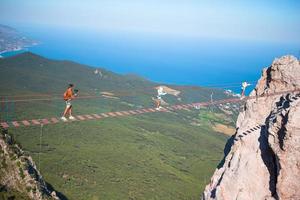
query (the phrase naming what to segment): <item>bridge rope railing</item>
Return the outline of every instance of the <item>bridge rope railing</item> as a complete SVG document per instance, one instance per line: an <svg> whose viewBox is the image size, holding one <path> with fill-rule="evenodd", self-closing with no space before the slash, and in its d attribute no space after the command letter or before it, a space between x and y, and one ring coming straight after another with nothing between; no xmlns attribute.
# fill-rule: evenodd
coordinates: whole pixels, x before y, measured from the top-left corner
<svg viewBox="0 0 300 200"><path fill-rule="evenodd" d="M33 94L23 94L17 95L5 94L1 94L0 97L0 103L7 103L28 102L45 101L62 100L62 94L54 93L35 93ZM99 91L95 93L86 92L79 94L81 95L76 98L80 100L82 99L105 98L105 95L110 96L105 94L105 92L112 93L111 97L134 97L138 94L153 95L151 96L156 95L156 91L152 89L154 89L157 86L152 86L154 87L149 87L142 89L135 89L131 92L118 90L114 91L105 91L101 92ZM241 82L237 82L233 83L211 84L209 85L197 86L198 90L199 88L214 89L222 89L241 88ZM181 89L184 90L187 88L193 88L193 86L173 86L175 90ZM258 81L246 81L252 85L256 85L254 84ZM296 80L300 80L300 78L298 79L294 79ZM277 81L274 78L273 81ZM150 90L153 90L153 92L150 92ZM168 87L168 84L165 85Z"/></svg>
<svg viewBox="0 0 300 200"><path fill-rule="evenodd" d="M203 107L207 106L214 105L229 103L237 103L244 102L248 100L256 99L274 96L292 93L300 92L300 89L296 89L292 90L280 91L272 93L265 93L261 95L257 96L250 96L243 99L237 98L232 98L212 101L200 102L185 104L177 104L164 107L160 110L157 110L153 108L142 108L133 110L119 111L94 114L76 115L74 120L69 120L63 123L66 123L80 121L101 119L105 118L118 117L143 114L147 113L164 112L170 112L178 110L188 109L195 108L198 106ZM63 121L56 117L50 117L52 118L35 119L27 120L27 119L16 121L4 122L0 122L0 126L5 129L12 127L18 128L19 127L25 127L32 126L41 125L55 124L63 122ZM300 97L299 94L297 98Z"/></svg>
<svg viewBox="0 0 300 200"><path fill-rule="evenodd" d="M36 93L32 94L21 94L17 95L5 94L1 94L0 97L0 103L6 103L29 102L44 101L61 100L62 98L62 94L54 93ZM136 89L131 92L125 91L115 90L117 91L107 91L105 92L112 93L113 98L114 97L134 97L138 94L153 95L151 96L156 95L156 91L152 89L156 87L155 86L144 89ZM238 88L242 87L240 81L235 83L212 84L196 87L199 89L200 88L215 89L223 89ZM79 99L83 99L102 98L106 95L104 90L104 92L102 92L98 91L93 93L87 92L82 93L76 98ZM187 88L194 88L191 86L174 86L174 87L170 89L178 90L180 89L184 90ZM251 81L247 83L253 84L257 82L255 81ZM153 92L150 92L150 90L153 90Z"/></svg>

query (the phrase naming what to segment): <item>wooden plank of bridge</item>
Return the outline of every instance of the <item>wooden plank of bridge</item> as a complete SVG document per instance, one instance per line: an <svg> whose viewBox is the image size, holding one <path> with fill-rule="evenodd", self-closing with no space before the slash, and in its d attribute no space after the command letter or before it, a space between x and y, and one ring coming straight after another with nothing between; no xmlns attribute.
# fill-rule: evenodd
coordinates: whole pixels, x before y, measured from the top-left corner
<svg viewBox="0 0 300 200"><path fill-rule="evenodd" d="M28 126L30 126L31 125L29 121L25 120L22 121L23 125Z"/></svg>
<svg viewBox="0 0 300 200"><path fill-rule="evenodd" d="M110 116L104 113L101 113L102 116L106 118Z"/></svg>
<svg viewBox="0 0 300 200"><path fill-rule="evenodd" d="M158 111L152 108L149 108L151 109L147 109L152 112L154 112Z"/></svg>
<svg viewBox="0 0 300 200"><path fill-rule="evenodd" d="M86 120L86 118L85 118L81 115L77 115L76 118L78 118L80 120Z"/></svg>
<svg viewBox="0 0 300 200"><path fill-rule="evenodd" d="M122 111L122 113L126 115L130 115L130 113L126 111Z"/></svg>
<svg viewBox="0 0 300 200"><path fill-rule="evenodd" d="M135 110L135 112L137 112L139 114L145 113L141 110Z"/></svg>
<svg viewBox="0 0 300 200"><path fill-rule="evenodd" d="M40 122L38 120L34 119L30 121L35 125L40 125Z"/></svg>
<svg viewBox="0 0 300 200"><path fill-rule="evenodd" d="M84 115L84 117L86 117L88 119L95 119L90 115Z"/></svg>
<svg viewBox="0 0 300 200"><path fill-rule="evenodd" d="M120 112L115 112L115 114L119 116L123 116L124 114Z"/></svg>
<svg viewBox="0 0 300 200"><path fill-rule="evenodd" d="M41 122L42 120L42 124L45 124L43 125L48 124L50 123L48 119L42 119Z"/></svg>
<svg viewBox="0 0 300 200"><path fill-rule="evenodd" d="M112 112L108 112L110 113L107 113L107 115L114 117L118 116Z"/></svg>
<svg viewBox="0 0 300 200"><path fill-rule="evenodd" d="M54 118L51 118L52 123L58 123L60 121L58 119L53 117Z"/></svg>
<svg viewBox="0 0 300 200"><path fill-rule="evenodd" d="M97 119L101 119L102 117L97 114L92 114L92 116L93 116Z"/></svg>

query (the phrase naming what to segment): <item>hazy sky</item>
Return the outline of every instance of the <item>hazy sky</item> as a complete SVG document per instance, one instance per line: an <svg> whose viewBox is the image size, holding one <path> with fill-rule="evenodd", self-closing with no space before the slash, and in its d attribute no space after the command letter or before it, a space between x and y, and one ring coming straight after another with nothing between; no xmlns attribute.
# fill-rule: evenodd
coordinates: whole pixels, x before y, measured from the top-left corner
<svg viewBox="0 0 300 200"><path fill-rule="evenodd" d="M248 0L231 0L221 1L209 0L205 1L201 0L105 0L0 0L0 23L10 25L16 24L33 25L46 25L79 28L101 31L120 31L169 35L189 37L202 37L230 39L254 40L276 42L300 42L300 1L294 0Z"/></svg>

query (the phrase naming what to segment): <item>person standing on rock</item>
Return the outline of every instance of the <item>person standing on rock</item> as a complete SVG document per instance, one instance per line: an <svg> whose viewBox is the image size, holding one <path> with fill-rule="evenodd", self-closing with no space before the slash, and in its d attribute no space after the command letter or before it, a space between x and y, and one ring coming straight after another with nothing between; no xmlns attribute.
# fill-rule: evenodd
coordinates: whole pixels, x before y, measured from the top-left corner
<svg viewBox="0 0 300 200"><path fill-rule="evenodd" d="M71 102L73 98L74 99L77 95L78 90L75 90L73 91L74 86L73 84L69 84L67 89L64 94L64 100L66 104L66 108L65 109L62 117L60 118L64 121L67 121L66 115L69 115L69 119L72 120L76 119L72 116L72 106ZM73 92L75 91L75 93Z"/></svg>
<svg viewBox="0 0 300 200"><path fill-rule="evenodd" d="M242 100L245 96L245 91L247 87L251 85L252 84L246 83L248 82L243 82L242 85L241 90L242 88L241 94L241 98Z"/></svg>

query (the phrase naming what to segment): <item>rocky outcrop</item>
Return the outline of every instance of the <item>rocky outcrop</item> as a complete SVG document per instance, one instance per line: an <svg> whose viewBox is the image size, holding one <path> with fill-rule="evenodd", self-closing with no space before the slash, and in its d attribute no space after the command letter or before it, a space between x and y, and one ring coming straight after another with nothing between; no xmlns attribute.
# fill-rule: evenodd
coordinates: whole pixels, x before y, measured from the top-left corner
<svg viewBox="0 0 300 200"><path fill-rule="evenodd" d="M0 137L0 199L23 199L44 200L48 199L57 200L61 199L56 195L56 192L48 187L38 170L31 157L24 154L24 153L18 144L14 140L12 136L8 134L7 130L1 130Z"/></svg>
<svg viewBox="0 0 300 200"><path fill-rule="evenodd" d="M274 185L273 189L276 195L280 199L300 199L300 130L300 101L297 99L300 99L300 95L294 96L292 95L287 98L282 98L281 101L282 102L280 106L273 110L268 120L266 127L268 139L269 146L271 150L275 156L275 170Z"/></svg>
<svg viewBox="0 0 300 200"><path fill-rule="evenodd" d="M213 199L240 200L290 199L295 200L300 199L300 93L300 67L299 60L292 56L284 56L279 59L275 59L270 67L263 70L262 77L258 82L255 89L251 92L250 97L246 102L243 110L239 115L237 122L235 135L229 140L225 148L225 156L213 175L202 196L203 200Z"/></svg>

